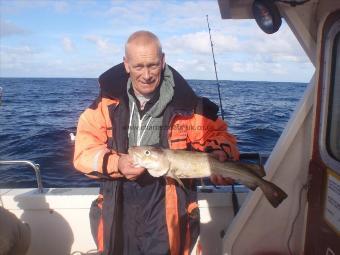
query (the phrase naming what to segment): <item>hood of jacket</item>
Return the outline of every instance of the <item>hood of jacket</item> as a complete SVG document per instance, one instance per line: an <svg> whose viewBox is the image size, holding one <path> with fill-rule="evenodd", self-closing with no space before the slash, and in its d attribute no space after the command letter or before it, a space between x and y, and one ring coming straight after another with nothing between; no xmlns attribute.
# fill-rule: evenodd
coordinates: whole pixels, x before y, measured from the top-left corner
<svg viewBox="0 0 340 255"><path fill-rule="evenodd" d="M123 62L102 73L99 78L100 92L102 97L121 100L128 100L127 93L127 86L129 75L126 71ZM172 73L174 84L174 93L170 105L176 109L187 111L192 111L196 106L198 102L199 98L192 89L186 81L175 69L168 65L169 69ZM161 82L163 82L164 72L163 70Z"/></svg>

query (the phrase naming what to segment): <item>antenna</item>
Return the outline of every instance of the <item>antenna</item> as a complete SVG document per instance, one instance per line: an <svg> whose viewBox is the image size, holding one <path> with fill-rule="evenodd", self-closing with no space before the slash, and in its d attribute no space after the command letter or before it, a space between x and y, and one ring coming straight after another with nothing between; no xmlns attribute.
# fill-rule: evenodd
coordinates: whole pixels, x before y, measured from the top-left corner
<svg viewBox="0 0 340 255"><path fill-rule="evenodd" d="M220 89L220 85L217 73L216 64L213 46L211 35L211 31L209 23L208 15L206 15L207 22L209 34L210 41L213 59L215 73L218 91L220 108L221 112L221 116L224 121L224 114L221 97ZM236 215L239 210L239 205L237 196L235 190L234 184L232 184L232 200L234 215ZM220 234L221 236L221 238L223 238L225 234L225 230L222 230Z"/></svg>

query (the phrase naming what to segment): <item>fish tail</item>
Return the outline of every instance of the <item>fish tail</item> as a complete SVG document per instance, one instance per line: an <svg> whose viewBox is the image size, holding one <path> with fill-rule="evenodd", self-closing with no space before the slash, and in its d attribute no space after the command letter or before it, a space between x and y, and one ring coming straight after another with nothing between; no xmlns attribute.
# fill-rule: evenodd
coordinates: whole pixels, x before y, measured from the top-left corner
<svg viewBox="0 0 340 255"><path fill-rule="evenodd" d="M278 206L288 195L280 188L276 185L268 181L264 180L263 181L259 186L263 192L265 196L274 208L278 207Z"/></svg>

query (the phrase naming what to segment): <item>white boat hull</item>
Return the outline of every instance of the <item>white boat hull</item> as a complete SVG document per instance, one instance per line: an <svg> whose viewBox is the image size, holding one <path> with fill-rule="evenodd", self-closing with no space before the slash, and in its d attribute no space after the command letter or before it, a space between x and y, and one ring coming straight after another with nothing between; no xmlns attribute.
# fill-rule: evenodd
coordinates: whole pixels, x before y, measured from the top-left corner
<svg viewBox="0 0 340 255"><path fill-rule="evenodd" d="M96 246L91 233L89 218L89 211L92 201L97 198L99 188L53 188L51 189L45 189L43 194L38 193L36 189L22 189L0 190L2 205L13 213L20 219L28 223L31 228L31 244L27 255L54 255L91 253L96 251ZM203 250L203 254L221 254L222 250L222 239L220 236L221 231L226 229L233 218L233 209L231 201L231 193L199 193L199 204L201 216L201 232L200 239ZM247 193L238 193L239 202L242 203L245 199Z"/></svg>

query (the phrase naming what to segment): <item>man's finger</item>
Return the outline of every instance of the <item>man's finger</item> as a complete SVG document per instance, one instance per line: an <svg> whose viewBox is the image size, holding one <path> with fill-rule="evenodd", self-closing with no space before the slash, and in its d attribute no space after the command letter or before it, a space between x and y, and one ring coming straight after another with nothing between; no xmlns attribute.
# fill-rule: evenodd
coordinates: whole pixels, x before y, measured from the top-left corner
<svg viewBox="0 0 340 255"><path fill-rule="evenodd" d="M231 184L235 182L235 180L231 178L227 177L222 179L224 179L224 182Z"/></svg>
<svg viewBox="0 0 340 255"><path fill-rule="evenodd" d="M145 170L146 169L141 167L135 168L137 167L131 167L127 173L125 175L126 178L130 180L136 180Z"/></svg>
<svg viewBox="0 0 340 255"><path fill-rule="evenodd" d="M215 184L216 184L217 180L216 179L216 175L211 175L210 178L211 182Z"/></svg>
<svg viewBox="0 0 340 255"><path fill-rule="evenodd" d="M125 178L129 180L133 181L137 179L136 175L125 175Z"/></svg>
<svg viewBox="0 0 340 255"><path fill-rule="evenodd" d="M216 150L212 152L211 151L211 156L212 156L218 160L222 162L227 160L227 156L225 152L220 150Z"/></svg>
<svg viewBox="0 0 340 255"><path fill-rule="evenodd" d="M211 182L215 184L216 185L230 185L234 183L235 181L231 178L227 177L223 177L220 175L216 175L214 174L210 176L210 178Z"/></svg>
<svg viewBox="0 0 340 255"><path fill-rule="evenodd" d="M218 184L220 185L224 184L224 180L223 177L222 177L218 175L217 174L216 179Z"/></svg>

